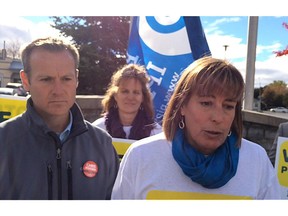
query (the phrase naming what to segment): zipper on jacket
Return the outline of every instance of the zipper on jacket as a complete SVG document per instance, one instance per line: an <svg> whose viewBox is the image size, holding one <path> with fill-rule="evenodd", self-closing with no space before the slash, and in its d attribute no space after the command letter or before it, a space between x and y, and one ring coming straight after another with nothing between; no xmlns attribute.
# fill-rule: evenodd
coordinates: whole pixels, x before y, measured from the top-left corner
<svg viewBox="0 0 288 216"><path fill-rule="evenodd" d="M68 200L73 200L73 196L72 181L72 170L71 161L69 161L71 160L67 161L66 165L68 166L66 166L67 168L68 184Z"/></svg>
<svg viewBox="0 0 288 216"><path fill-rule="evenodd" d="M52 192L52 186L53 174L52 169L50 164L48 164L47 169L48 185L48 200L52 200L53 195Z"/></svg>
<svg viewBox="0 0 288 216"><path fill-rule="evenodd" d="M62 200L62 179L61 164L61 148L59 147L57 147L57 156L56 154L57 163L58 179L58 199L61 200Z"/></svg>
<svg viewBox="0 0 288 216"><path fill-rule="evenodd" d="M49 131L48 133L53 139L56 146L56 156L57 170L57 174L58 192L58 200L62 200L62 173L61 158L62 158L61 154L61 150L62 146L61 142L59 138L55 132Z"/></svg>

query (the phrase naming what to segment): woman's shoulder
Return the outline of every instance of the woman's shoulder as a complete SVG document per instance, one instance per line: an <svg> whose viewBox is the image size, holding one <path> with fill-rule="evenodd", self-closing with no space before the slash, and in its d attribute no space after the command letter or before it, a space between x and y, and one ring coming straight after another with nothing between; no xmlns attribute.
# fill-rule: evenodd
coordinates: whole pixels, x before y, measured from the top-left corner
<svg viewBox="0 0 288 216"><path fill-rule="evenodd" d="M163 132L162 127L159 123L155 122L154 125L155 123L153 130L151 131L151 135L155 135L160 133Z"/></svg>
<svg viewBox="0 0 288 216"><path fill-rule="evenodd" d="M134 148L151 148L152 145L154 147L160 144L161 146L164 143L169 143L166 139L164 133L163 134L162 132L139 140L137 140L134 142L132 144Z"/></svg>
<svg viewBox="0 0 288 216"><path fill-rule="evenodd" d="M104 122L104 117L101 117L97 119L93 122L91 123L94 124L98 124Z"/></svg>
<svg viewBox="0 0 288 216"><path fill-rule="evenodd" d="M104 129L106 128L105 124L105 120L104 117L101 117L97 119L93 122L92 123L93 126L97 126Z"/></svg>
<svg viewBox="0 0 288 216"><path fill-rule="evenodd" d="M268 157L266 151L264 147L259 144L248 140L243 138L241 144L241 146L240 151L244 152L249 155L255 156L258 155L262 157L263 156Z"/></svg>

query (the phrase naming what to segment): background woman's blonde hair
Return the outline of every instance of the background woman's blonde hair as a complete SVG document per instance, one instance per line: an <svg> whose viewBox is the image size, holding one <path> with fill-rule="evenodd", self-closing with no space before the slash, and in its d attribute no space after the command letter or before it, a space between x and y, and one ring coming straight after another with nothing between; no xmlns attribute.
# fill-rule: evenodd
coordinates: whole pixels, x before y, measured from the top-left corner
<svg viewBox="0 0 288 216"><path fill-rule="evenodd" d="M238 135L237 145L240 146L242 135L243 126L242 123L242 108L244 89L244 81L240 72L231 64L225 60L208 57L204 57L195 61L184 70L170 99L163 117L163 130L168 141L172 141L178 128L179 123L181 119L181 107L187 104L193 94L202 95L224 95L234 99L237 101L234 119L230 130Z"/></svg>
<svg viewBox="0 0 288 216"><path fill-rule="evenodd" d="M142 106L146 112L148 117L153 118L154 118L154 108L153 104L152 95L150 91L149 84L150 78L146 71L145 67L135 64L127 64L115 72L111 78L111 81L106 92L102 101L103 110L103 114L107 113L110 109L111 107L116 106L116 102L114 98L114 96L117 92L119 88L120 82L123 80L131 79L132 78L137 80L141 83L143 96L143 101Z"/></svg>

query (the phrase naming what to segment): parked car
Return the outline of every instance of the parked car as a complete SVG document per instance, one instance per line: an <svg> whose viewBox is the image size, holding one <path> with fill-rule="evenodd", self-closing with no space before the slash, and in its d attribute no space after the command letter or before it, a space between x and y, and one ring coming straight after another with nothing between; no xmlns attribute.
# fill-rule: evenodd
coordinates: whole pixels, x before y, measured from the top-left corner
<svg viewBox="0 0 288 216"><path fill-rule="evenodd" d="M22 87L22 84L20 83L10 83L12 82L6 84L7 89L8 88L16 88L14 89Z"/></svg>
<svg viewBox="0 0 288 216"><path fill-rule="evenodd" d="M10 88L15 89L17 97L18 96L27 96L28 94L23 87L24 86L20 83L7 83L6 88Z"/></svg>
<svg viewBox="0 0 288 216"><path fill-rule="evenodd" d="M17 92L17 90L12 88L2 87L0 87L0 94L5 95L15 95Z"/></svg>
<svg viewBox="0 0 288 216"><path fill-rule="evenodd" d="M274 108L271 108L270 111L273 112L284 113L288 113L288 109L284 107L278 107Z"/></svg>

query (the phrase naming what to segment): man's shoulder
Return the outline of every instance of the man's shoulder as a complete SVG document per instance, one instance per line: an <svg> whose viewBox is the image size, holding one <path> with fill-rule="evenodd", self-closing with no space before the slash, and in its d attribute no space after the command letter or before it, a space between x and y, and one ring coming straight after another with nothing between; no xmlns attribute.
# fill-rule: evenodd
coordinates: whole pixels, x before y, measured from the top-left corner
<svg viewBox="0 0 288 216"><path fill-rule="evenodd" d="M279 126L281 128L285 128L286 129L287 128L288 130L288 122L282 122L284 123L280 123Z"/></svg>
<svg viewBox="0 0 288 216"><path fill-rule="evenodd" d="M0 129L7 128L9 127L10 129L10 127L13 128L17 125L21 123L19 122L22 122L22 118L23 118L22 114L17 116L16 116L6 120L0 123Z"/></svg>
<svg viewBox="0 0 288 216"><path fill-rule="evenodd" d="M283 122L285 123L280 123L278 128L279 136L286 137L288 137L288 122Z"/></svg>

